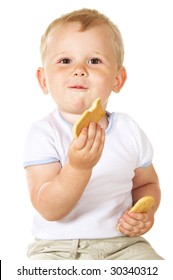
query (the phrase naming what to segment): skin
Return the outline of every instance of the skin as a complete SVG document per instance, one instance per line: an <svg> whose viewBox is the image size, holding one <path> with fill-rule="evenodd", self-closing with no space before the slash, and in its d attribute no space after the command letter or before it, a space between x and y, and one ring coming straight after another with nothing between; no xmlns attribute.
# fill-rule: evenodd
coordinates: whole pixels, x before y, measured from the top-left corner
<svg viewBox="0 0 173 280"><path fill-rule="evenodd" d="M83 111L89 108L94 100L99 96L102 101L102 106L106 109L107 103L110 95L113 90L117 94L123 86L126 80L126 72L125 67L117 68L115 52L111 30L105 25L93 27L85 31L79 32L79 23L72 23L59 26L49 35L46 55L43 62L43 67L38 68L37 73L38 81L44 94L50 93L64 119L73 124L80 116ZM44 218L50 221L60 220L68 214L76 205L83 193L90 179L93 167L96 165L100 158L104 147L105 137L105 130L108 125L108 120L106 114L102 119L99 124L91 123L88 128L84 128L78 138L72 141L68 150L68 160L62 168L60 163L55 163L42 165L32 166L26 168L27 177L30 195L33 205ZM154 214L160 202L160 190L157 175L152 165L146 168L139 168L135 170L132 194L134 204L141 197L145 195L152 195L155 199L156 203L148 213L130 213L129 215L127 210L120 219L118 226L119 230L126 235L131 236L135 236L146 233L152 226L154 221ZM110 44L104 43L110 40Z"/></svg>

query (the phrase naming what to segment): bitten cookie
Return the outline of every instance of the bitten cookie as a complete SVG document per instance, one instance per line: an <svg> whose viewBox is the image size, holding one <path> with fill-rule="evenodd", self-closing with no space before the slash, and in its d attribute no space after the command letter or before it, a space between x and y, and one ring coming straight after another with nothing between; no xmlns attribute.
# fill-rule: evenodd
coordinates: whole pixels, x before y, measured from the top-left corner
<svg viewBox="0 0 173 280"><path fill-rule="evenodd" d="M88 127L90 122L94 121L92 122L98 123L105 114L105 110L102 107L101 103L101 99L99 98L97 98L92 104L92 105L88 110L84 111L80 118L77 121L73 126L72 133L73 131L73 136L75 139L78 138L78 137L80 133L84 127Z"/></svg>
<svg viewBox="0 0 173 280"><path fill-rule="evenodd" d="M147 212L154 203L155 202L153 197L151 196L146 196L144 197L143 197L137 201L133 207L131 208L129 212L137 212L135 213L142 212L140 213L144 212L143 213Z"/></svg>

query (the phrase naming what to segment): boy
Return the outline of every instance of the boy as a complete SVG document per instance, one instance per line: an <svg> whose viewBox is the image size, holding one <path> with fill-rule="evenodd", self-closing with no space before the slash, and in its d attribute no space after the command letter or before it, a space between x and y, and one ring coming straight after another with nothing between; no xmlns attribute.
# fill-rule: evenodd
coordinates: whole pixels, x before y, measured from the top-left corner
<svg viewBox="0 0 173 280"><path fill-rule="evenodd" d="M84 128L77 139L72 138L72 126L84 111L89 108L94 100L100 96L103 108L106 109L109 97L112 91L118 94L126 80L126 71L123 65L124 50L121 35L117 27L105 16L95 10L83 9L64 15L50 24L41 40L41 54L43 66L37 69L37 78L44 94L50 93L58 108L45 118L33 124L28 135L25 156L25 165L31 201L36 211L34 219L33 232L36 239L29 247L28 256L32 259L162 259L141 235L149 231L154 222L154 215L160 203L160 189L157 175L152 164L152 157L153 153L151 145L145 134L128 115L107 112L98 124L91 122L88 128ZM154 196L155 203L147 213L128 213L128 209L140 198L146 195Z"/></svg>

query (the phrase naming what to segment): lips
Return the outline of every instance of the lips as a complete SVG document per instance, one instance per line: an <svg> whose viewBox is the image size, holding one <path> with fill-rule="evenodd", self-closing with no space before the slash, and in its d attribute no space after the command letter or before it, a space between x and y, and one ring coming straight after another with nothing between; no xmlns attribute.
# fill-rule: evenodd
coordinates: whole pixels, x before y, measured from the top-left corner
<svg viewBox="0 0 173 280"><path fill-rule="evenodd" d="M88 88L82 85L72 85L74 86L70 86L69 88L74 89L86 89Z"/></svg>

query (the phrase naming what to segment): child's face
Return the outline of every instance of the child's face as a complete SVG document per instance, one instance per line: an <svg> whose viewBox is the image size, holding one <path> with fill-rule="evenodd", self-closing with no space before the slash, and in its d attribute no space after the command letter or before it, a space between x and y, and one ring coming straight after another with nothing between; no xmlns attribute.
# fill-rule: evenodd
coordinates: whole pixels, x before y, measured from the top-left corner
<svg viewBox="0 0 173 280"><path fill-rule="evenodd" d="M112 31L105 25L93 27L85 31L79 31L80 24L76 23L70 23L58 27L49 35L44 63L44 69L40 69L39 80L44 88L44 92L49 91L57 105L61 113L80 114L91 105L92 102L98 97L101 97L103 106L106 107L111 91L116 91L117 77L117 70L115 50L112 35Z"/></svg>

